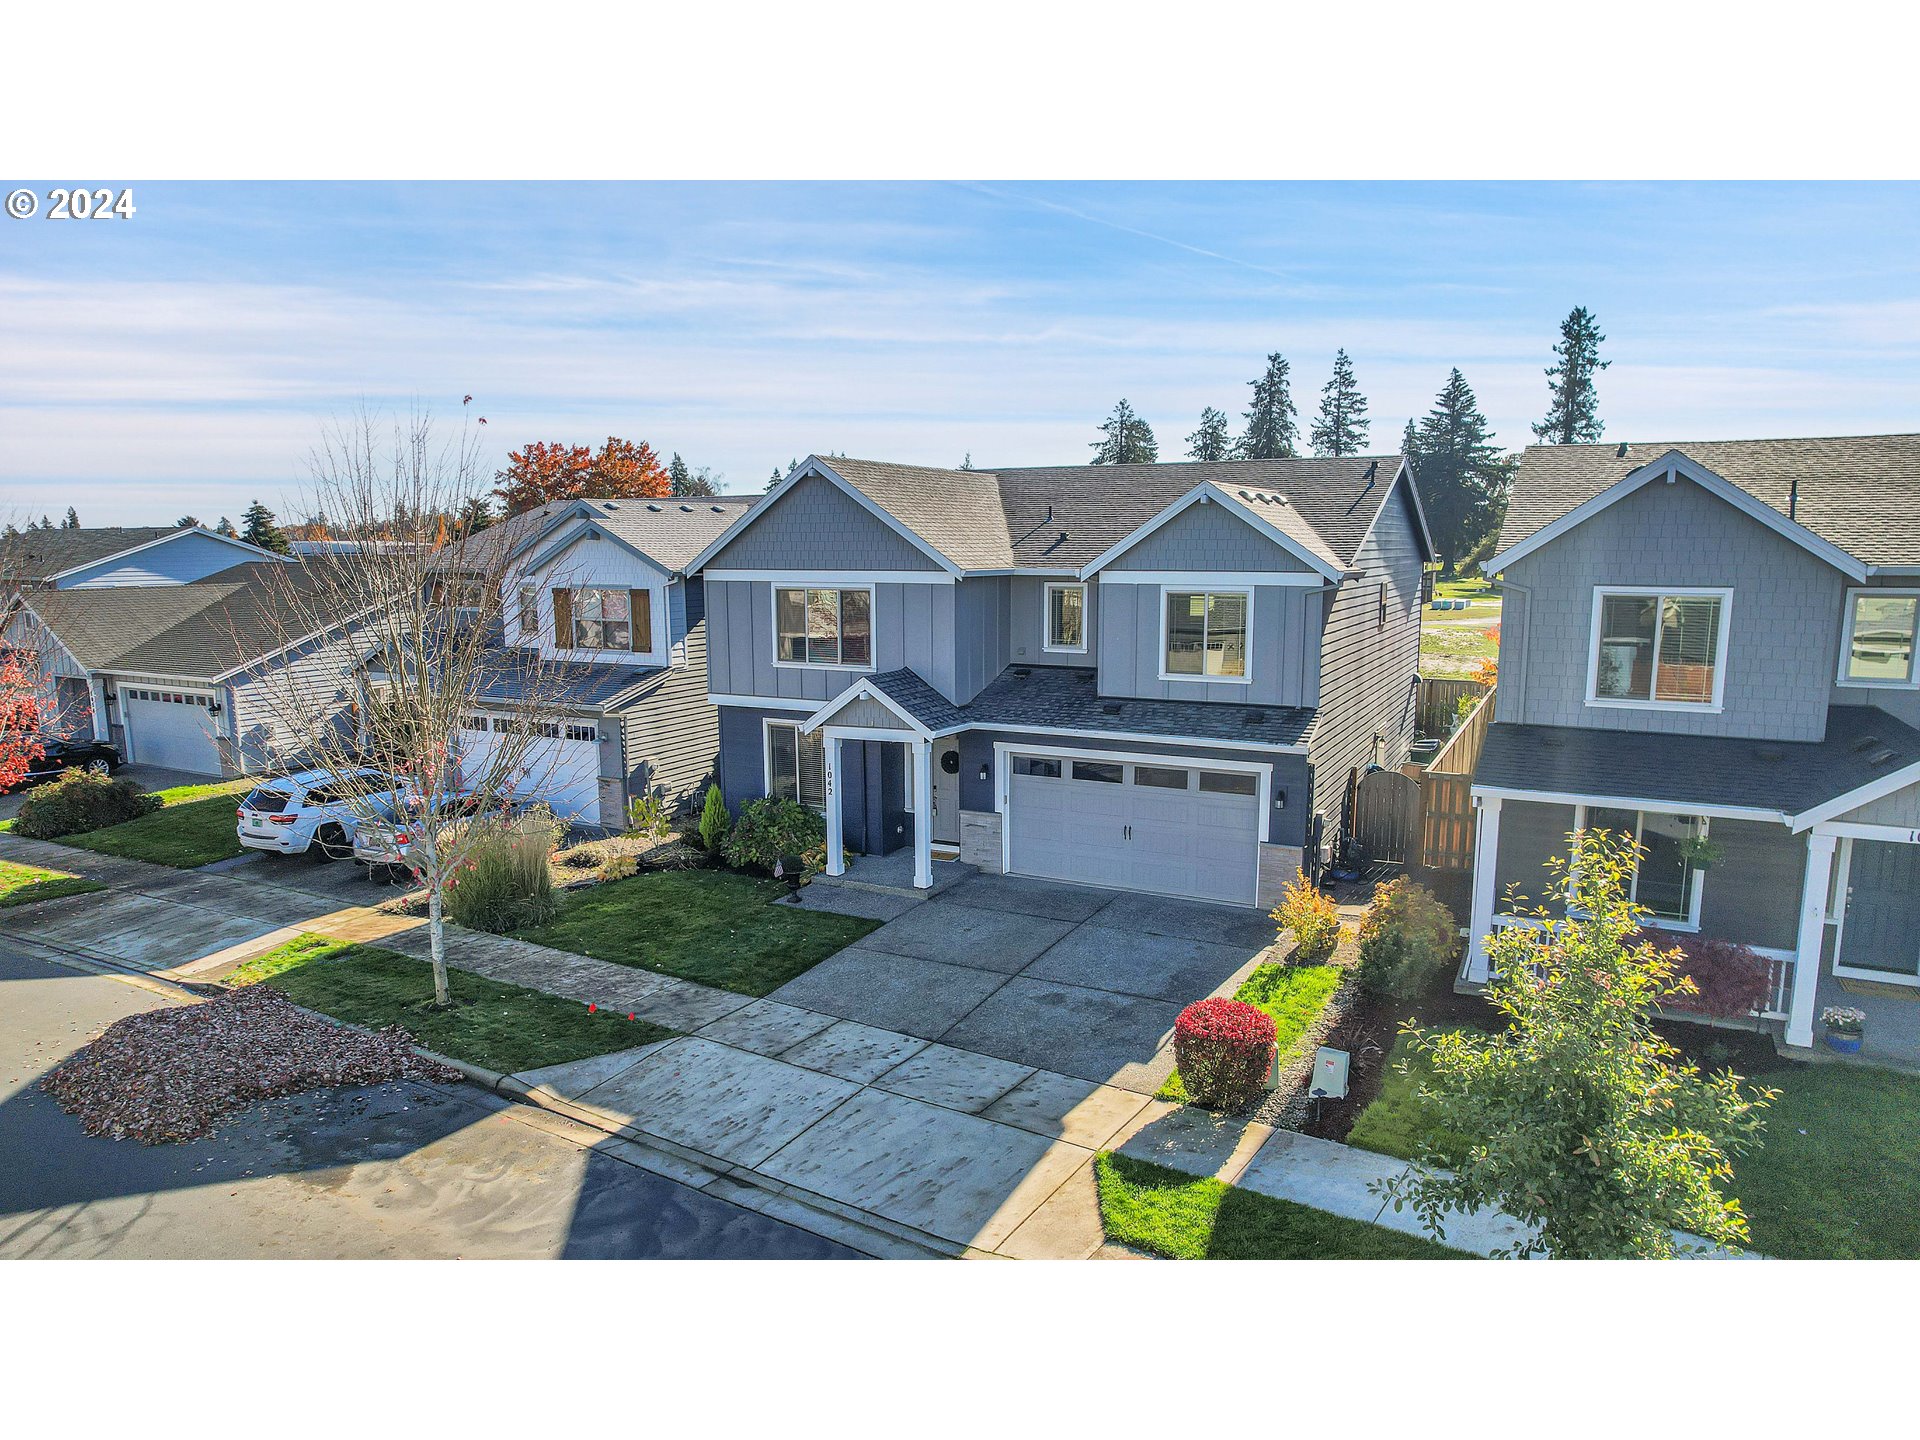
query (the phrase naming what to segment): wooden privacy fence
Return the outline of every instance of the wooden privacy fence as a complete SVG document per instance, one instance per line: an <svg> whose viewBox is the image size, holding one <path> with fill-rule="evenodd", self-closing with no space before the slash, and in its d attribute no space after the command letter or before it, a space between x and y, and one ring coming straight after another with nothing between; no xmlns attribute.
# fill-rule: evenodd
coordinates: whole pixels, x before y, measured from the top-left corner
<svg viewBox="0 0 1920 1440"><path fill-rule="evenodd" d="M1484 746L1494 707L1494 690L1489 688L1420 777L1420 816L1419 823L1421 863L1428 871L1469 872L1473 866L1475 831L1471 794L1472 774ZM1427 681L1422 681L1422 700L1425 704ZM1475 682L1451 682L1471 685Z"/></svg>
<svg viewBox="0 0 1920 1440"><path fill-rule="evenodd" d="M1416 716L1416 724L1420 734L1438 737L1452 734L1460 697L1482 695L1489 689L1478 681L1462 678L1439 678L1422 676L1419 681Z"/></svg>

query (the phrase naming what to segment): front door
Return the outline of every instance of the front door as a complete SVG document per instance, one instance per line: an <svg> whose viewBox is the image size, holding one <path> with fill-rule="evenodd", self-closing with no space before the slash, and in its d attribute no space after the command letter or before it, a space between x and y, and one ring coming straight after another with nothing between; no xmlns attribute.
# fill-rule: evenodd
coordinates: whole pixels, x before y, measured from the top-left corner
<svg viewBox="0 0 1920 1440"><path fill-rule="evenodd" d="M1885 981L1905 985L1920 985L1920 845L1849 837L1844 841L1837 887L1842 898L1834 973L1842 977Z"/></svg>
<svg viewBox="0 0 1920 1440"><path fill-rule="evenodd" d="M957 740L934 741L932 757L933 814L931 835L934 842L957 846L960 839L960 760Z"/></svg>

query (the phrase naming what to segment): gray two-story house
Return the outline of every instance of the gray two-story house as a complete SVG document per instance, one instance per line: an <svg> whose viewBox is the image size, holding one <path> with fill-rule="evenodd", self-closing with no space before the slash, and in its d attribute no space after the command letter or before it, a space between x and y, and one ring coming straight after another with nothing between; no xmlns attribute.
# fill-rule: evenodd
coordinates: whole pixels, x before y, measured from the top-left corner
<svg viewBox="0 0 1920 1440"><path fill-rule="evenodd" d="M1524 452L1497 553L1488 563L1504 594L1496 709L1472 785L1478 811L1469 981L1487 978L1484 935L1517 919L1509 889L1542 900L1544 858L1566 852L1572 832L1589 826L1633 834L1643 848L1633 887L1656 927L1744 944L1772 960L1774 987L1763 1012L1781 1022L1788 1044L1811 1045L1818 1007L1842 1003L1869 1010L1869 1047L1920 1058L1920 781L1920 677L1914 660L1920 596L1920 435L1828 439L1533 447Z"/></svg>
<svg viewBox="0 0 1920 1440"><path fill-rule="evenodd" d="M935 855L1002 872L1248 905L1270 905L1283 884L1339 839L1351 783L1370 765L1398 766L1411 744L1418 649L1420 570L1432 549L1410 471L1397 456L981 471L877 463L812 456L691 563L705 584L710 698L720 711L722 787L732 809L762 795L788 796L825 812L829 873L842 873L849 855L913 850L915 886L931 887Z"/></svg>

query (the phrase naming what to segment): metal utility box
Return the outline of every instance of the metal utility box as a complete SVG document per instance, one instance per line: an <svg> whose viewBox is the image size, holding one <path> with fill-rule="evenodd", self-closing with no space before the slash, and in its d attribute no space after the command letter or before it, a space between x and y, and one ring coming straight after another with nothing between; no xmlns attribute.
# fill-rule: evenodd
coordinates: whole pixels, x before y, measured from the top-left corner
<svg viewBox="0 0 1920 1440"><path fill-rule="evenodd" d="M1308 1088L1309 1096L1320 1099L1345 1099L1348 1093L1350 1055L1347 1051L1321 1046L1317 1052Z"/></svg>

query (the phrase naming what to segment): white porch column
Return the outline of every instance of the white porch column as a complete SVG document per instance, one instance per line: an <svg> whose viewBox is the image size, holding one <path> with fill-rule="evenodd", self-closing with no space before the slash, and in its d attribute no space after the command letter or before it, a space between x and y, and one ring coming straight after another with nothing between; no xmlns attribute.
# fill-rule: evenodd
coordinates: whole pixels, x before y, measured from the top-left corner
<svg viewBox="0 0 1920 1440"><path fill-rule="evenodd" d="M914 887L929 890L933 884L932 840L932 744L930 739L916 739L910 743L910 762L914 767L914 792L916 807L914 818Z"/></svg>
<svg viewBox="0 0 1920 1440"><path fill-rule="evenodd" d="M1490 976L1490 966L1485 943L1492 924L1496 891L1496 863L1502 799L1496 795L1479 799L1475 845L1471 914L1466 978L1471 982L1484 984Z"/></svg>
<svg viewBox="0 0 1920 1440"><path fill-rule="evenodd" d="M839 739L828 731L823 733L824 782L826 804L827 856L826 874L834 876L842 875L845 870L842 805L839 793Z"/></svg>
<svg viewBox="0 0 1920 1440"><path fill-rule="evenodd" d="M1810 1047L1813 1043L1814 1004L1821 966L1828 895L1837 836L1815 832L1808 835L1808 859L1804 883L1797 944L1784 1038L1788 1045Z"/></svg>

